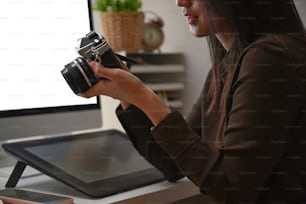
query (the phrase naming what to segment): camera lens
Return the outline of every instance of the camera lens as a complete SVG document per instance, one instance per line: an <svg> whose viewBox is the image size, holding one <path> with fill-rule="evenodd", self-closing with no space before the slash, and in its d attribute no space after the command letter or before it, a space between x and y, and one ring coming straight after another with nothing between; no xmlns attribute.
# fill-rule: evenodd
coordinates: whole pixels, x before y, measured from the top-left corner
<svg viewBox="0 0 306 204"><path fill-rule="evenodd" d="M74 93L76 94L85 92L91 87L99 80L91 70L88 63L87 62L84 58L80 57L78 57L73 61L65 66L63 70L61 72L64 78Z"/></svg>

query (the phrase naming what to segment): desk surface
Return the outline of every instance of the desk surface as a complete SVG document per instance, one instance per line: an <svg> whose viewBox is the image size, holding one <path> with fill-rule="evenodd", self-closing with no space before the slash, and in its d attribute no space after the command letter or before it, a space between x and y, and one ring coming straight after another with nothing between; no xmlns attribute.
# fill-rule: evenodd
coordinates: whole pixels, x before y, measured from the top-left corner
<svg viewBox="0 0 306 204"><path fill-rule="evenodd" d="M198 188L191 183L191 182L186 179L182 179L182 180L176 183L170 183L166 181L161 182L132 190L118 194L99 199L91 199L80 193L74 189L59 182L47 176L43 175L34 176L26 178L22 178L17 185L18 188L31 189L41 191L54 193L63 195L73 197L75 204L93 204L97 203L101 204L106 203L127 204L131 203L136 204L138 203L145 204L147 200L151 203L177 203L174 201L194 196L199 194ZM7 178L4 177L0 177L0 189L4 188Z"/></svg>

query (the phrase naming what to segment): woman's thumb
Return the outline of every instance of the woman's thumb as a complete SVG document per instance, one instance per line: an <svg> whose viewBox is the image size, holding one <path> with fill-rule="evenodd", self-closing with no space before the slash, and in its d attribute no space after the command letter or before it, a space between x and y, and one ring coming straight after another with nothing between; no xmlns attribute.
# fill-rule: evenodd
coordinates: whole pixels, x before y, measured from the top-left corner
<svg viewBox="0 0 306 204"><path fill-rule="evenodd" d="M95 74L101 77L107 78L111 78L112 75L111 74L110 68L105 67L99 63L94 61L93 61L89 63L90 67Z"/></svg>

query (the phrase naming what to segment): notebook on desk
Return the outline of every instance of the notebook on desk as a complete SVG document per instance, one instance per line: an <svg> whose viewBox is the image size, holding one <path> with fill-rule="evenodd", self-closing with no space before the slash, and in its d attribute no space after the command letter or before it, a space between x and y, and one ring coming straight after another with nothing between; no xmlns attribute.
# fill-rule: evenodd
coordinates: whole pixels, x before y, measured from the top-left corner
<svg viewBox="0 0 306 204"><path fill-rule="evenodd" d="M17 142L6 143L2 145L4 150L16 157L20 164L28 165L51 177L60 181L91 197L99 198L139 187L163 180L163 175L138 154L125 134L117 130L104 130L100 132L83 133L76 135L71 135ZM13 173L11 177L16 180Z"/></svg>

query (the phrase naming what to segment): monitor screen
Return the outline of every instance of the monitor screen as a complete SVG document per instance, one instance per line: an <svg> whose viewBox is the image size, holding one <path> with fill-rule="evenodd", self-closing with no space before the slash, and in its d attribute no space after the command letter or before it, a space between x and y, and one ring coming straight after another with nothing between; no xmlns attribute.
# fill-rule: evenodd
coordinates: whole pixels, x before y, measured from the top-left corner
<svg viewBox="0 0 306 204"><path fill-rule="evenodd" d="M12 139L54 134L98 128L102 126L102 122L100 108L100 103L98 98L85 99L77 96L74 94L60 73L64 66L74 60L78 55L75 49L78 39L86 35L92 28L90 0L0 0L0 23L1 27L0 38L0 54L1 58L0 63L0 92L2 93L0 107L0 141L4 141Z"/></svg>

